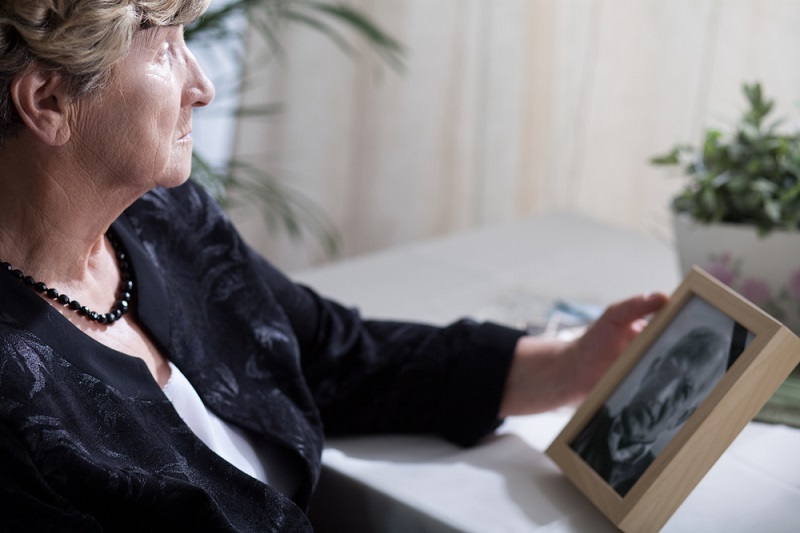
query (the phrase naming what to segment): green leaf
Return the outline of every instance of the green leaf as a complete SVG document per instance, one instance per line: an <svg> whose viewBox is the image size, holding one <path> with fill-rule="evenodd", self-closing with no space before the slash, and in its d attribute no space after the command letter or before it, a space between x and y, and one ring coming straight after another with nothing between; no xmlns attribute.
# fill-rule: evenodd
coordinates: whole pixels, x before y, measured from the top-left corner
<svg viewBox="0 0 800 533"><path fill-rule="evenodd" d="M763 234L777 228L799 228L800 220L800 134L796 131L786 133L778 130L784 119L779 119L766 123L765 118L774 109L775 101L766 99L759 83L743 84L742 89L749 106L739 121L727 134L718 129L706 128L702 142L702 158L685 165L683 169L687 182L685 189L673 199L672 206L675 211L687 213L699 222L721 221L752 224ZM680 153L695 151L690 145L653 158L649 161L655 165L676 165L681 163Z"/></svg>
<svg viewBox="0 0 800 533"><path fill-rule="evenodd" d="M680 149L676 147L668 153L660 156L654 156L649 160L651 164L658 165L675 165L680 163Z"/></svg>
<svg viewBox="0 0 800 533"><path fill-rule="evenodd" d="M279 114L284 111L284 105L279 102L274 102L259 106L239 107L234 112L234 116L245 118L268 116Z"/></svg>
<svg viewBox="0 0 800 533"><path fill-rule="evenodd" d="M752 184L753 190L761 195L761 196L768 197L773 195L777 189L777 185L770 181L762 178L754 180Z"/></svg>
<svg viewBox="0 0 800 533"><path fill-rule="evenodd" d="M278 57L285 55L281 45L282 30L286 24L300 24L324 35L339 49L352 56L354 50L346 38L347 32L359 36L396 71L402 67L404 52L402 45L368 17L356 9L342 4L325 3L313 0L232 0L221 7L209 9L204 16L185 28L184 35L186 41L198 45L213 43L235 50L242 43L244 22L264 40L269 50ZM299 238L308 233L317 241L328 256L336 256L339 239L334 226L320 207L298 192L286 186L273 176L240 161L232 160L221 168L214 168L197 153L193 153L192 178L202 185L226 207L242 197L260 202L264 207L264 217L271 229L282 228L290 237ZM281 104L269 104L256 108L237 108L234 114L238 117L251 117L271 115L280 112ZM239 17L241 24L232 24Z"/></svg>
<svg viewBox="0 0 800 533"><path fill-rule="evenodd" d="M297 4L306 4L316 12L327 15L342 22L359 33L369 41L388 62L396 67L401 66L404 53L403 46L396 40L359 12L342 4L332 4L309 0L297 0Z"/></svg>
<svg viewBox="0 0 800 533"><path fill-rule="evenodd" d="M709 188L704 188L701 193L701 204L704 209L710 213L714 213L718 209L717 201L717 197L714 193L713 189Z"/></svg>
<svg viewBox="0 0 800 533"><path fill-rule="evenodd" d="M344 37L330 25L324 21L313 17L304 13L288 11L283 15L286 20L303 24L325 35L342 51L351 58L356 56L354 48L350 45Z"/></svg>
<svg viewBox="0 0 800 533"><path fill-rule="evenodd" d="M769 220L775 223L779 223L781 219L781 210L780 203L774 200L771 200L764 203L764 211L767 216Z"/></svg>
<svg viewBox="0 0 800 533"><path fill-rule="evenodd" d="M713 187L718 188L724 187L732 181L732 174L728 171L726 171L714 177L711 183Z"/></svg>

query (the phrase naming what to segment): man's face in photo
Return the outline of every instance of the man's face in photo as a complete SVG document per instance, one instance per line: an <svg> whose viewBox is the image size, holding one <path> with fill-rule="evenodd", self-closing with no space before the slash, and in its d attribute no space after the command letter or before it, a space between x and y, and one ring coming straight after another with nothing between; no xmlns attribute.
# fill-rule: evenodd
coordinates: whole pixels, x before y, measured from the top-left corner
<svg viewBox="0 0 800 533"><path fill-rule="evenodd" d="M633 398L619 414L624 444L652 442L665 431L675 428L686 420L714 384L714 378L725 370L721 362L725 358L724 347L721 343L709 343L698 350L697 341L687 337L683 339L663 356L655 360L646 374Z"/></svg>

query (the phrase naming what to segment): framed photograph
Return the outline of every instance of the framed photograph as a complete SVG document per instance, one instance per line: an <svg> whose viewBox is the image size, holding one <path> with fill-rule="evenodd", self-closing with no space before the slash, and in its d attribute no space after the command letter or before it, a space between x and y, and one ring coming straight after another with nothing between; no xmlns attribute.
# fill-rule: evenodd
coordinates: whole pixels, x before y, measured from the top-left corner
<svg viewBox="0 0 800 533"><path fill-rule="evenodd" d="M757 413L800 360L800 340L790 330L701 270L695 268L685 279L664 307L634 341L582 404L546 452L570 479L621 531L658 531L741 431Z"/></svg>

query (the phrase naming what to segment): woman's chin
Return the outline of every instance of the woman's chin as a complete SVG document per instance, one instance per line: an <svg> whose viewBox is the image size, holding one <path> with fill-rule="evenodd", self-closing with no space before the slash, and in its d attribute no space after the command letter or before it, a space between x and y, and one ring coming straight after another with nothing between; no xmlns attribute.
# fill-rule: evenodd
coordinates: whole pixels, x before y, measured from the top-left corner
<svg viewBox="0 0 800 533"><path fill-rule="evenodd" d="M182 157L180 161L168 168L157 181L157 185L167 188L176 187L185 183L191 177L192 164L191 151L187 157Z"/></svg>
<svg viewBox="0 0 800 533"><path fill-rule="evenodd" d="M164 187L169 188L176 187L182 185L188 181L190 177L190 172L187 172L179 177L179 178L170 183L165 184Z"/></svg>
<svg viewBox="0 0 800 533"><path fill-rule="evenodd" d="M191 171L191 167L190 165L185 168L177 169L162 176L158 179L154 180L154 187L158 187L171 188L179 186L187 182L190 177Z"/></svg>

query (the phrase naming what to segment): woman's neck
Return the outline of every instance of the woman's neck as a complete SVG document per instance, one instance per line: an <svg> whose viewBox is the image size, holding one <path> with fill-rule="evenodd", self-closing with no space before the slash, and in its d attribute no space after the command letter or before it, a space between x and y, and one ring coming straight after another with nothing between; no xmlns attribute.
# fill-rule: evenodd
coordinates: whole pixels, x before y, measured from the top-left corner
<svg viewBox="0 0 800 533"><path fill-rule="evenodd" d="M20 154L9 146L0 151L0 192L0 259L38 280L56 288L72 287L74 292L82 286L92 286L115 275L116 269L113 252L104 235L110 225L135 198L128 200L111 194L99 195L101 189L91 177L69 164L69 158L59 159L56 154ZM23 161L39 161L35 168L24 165Z"/></svg>

